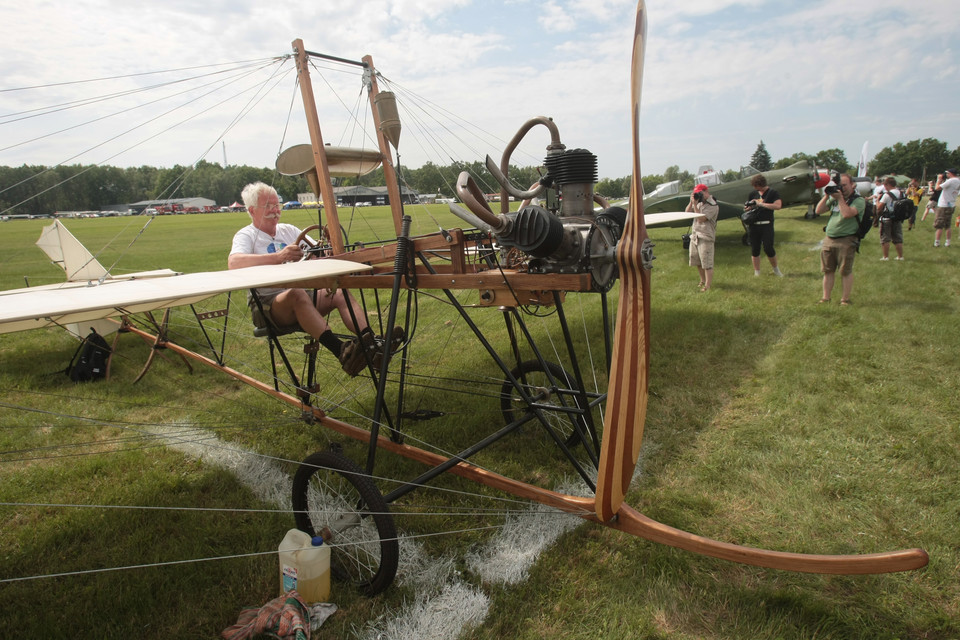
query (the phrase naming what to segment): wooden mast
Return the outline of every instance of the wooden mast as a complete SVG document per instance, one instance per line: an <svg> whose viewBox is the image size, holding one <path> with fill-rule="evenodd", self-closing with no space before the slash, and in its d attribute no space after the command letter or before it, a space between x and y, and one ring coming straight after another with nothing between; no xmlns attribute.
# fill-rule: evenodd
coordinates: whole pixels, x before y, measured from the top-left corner
<svg viewBox="0 0 960 640"><path fill-rule="evenodd" d="M315 162L315 170L317 174L321 192L322 208L325 212L330 240L335 256L344 253L345 249L340 230L340 225L335 196L333 190L329 167L319 123L314 95L308 67L308 56L301 39L295 39L292 44L295 53L298 76Z"/></svg>
<svg viewBox="0 0 960 640"><path fill-rule="evenodd" d="M369 83L368 94L371 111L375 125L376 134L382 157L382 165L390 202L391 210L395 226L395 232L400 236L403 213L400 187L395 168L393 164L389 141L383 128L383 124L380 112L375 103L380 92L378 86L377 75L372 56L368 55L362 58L366 71L366 78Z"/></svg>

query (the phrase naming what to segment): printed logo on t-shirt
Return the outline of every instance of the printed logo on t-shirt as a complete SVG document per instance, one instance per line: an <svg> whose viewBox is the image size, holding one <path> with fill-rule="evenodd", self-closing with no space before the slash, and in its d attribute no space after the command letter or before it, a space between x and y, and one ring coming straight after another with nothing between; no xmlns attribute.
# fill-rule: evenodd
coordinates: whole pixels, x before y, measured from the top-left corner
<svg viewBox="0 0 960 640"><path fill-rule="evenodd" d="M267 253L278 253L284 249L287 245L283 242L278 240L273 240L267 247Z"/></svg>

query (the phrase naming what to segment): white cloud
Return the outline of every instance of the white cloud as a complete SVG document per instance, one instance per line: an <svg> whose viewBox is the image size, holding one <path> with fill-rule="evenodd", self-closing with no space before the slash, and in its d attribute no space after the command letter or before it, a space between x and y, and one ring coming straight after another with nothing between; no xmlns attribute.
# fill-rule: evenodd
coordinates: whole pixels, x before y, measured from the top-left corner
<svg viewBox="0 0 960 640"><path fill-rule="evenodd" d="M548 2L541 6L541 13L538 19L538 24L543 28L549 32L556 33L566 33L574 30L577 24L573 16L570 15L567 10L559 5L555 2Z"/></svg>
<svg viewBox="0 0 960 640"><path fill-rule="evenodd" d="M0 48L0 89L286 55L294 38L302 37L307 48L354 60L371 53L384 76L506 140L532 115L553 115L569 144L590 149L599 157L601 176L618 177L630 172L628 103L630 46L635 6L631 0L573 0L477 2L466 0L372 0L358 4L344 0L291 5L219 0L200 6L189 0L152 4L99 0L0 4L0 21L9 26ZM732 167L746 161L761 137L775 157L839 146L854 156L867 133L873 149L918 137L937 137L957 146L949 106L957 97L956 69L950 47L960 34L956 20L930 18L944 11L935 1L855 0L839 5L821 0L793 5L767 0L649 0L642 120L644 168L655 173L674 163L692 169L706 156L717 166ZM227 148L231 163L271 165L293 96L292 79L286 79L227 135ZM96 93L100 86L87 84L0 93L0 147L82 121L73 111L3 125L3 114ZM192 121L187 142L166 134L122 156L123 164L188 164L212 142L199 140L222 131L248 100L245 94L228 102L228 112ZM332 87L350 108L360 93L358 70L345 74L320 64L314 84L325 125L332 117L330 139L351 135L340 101L332 99ZM67 157L67 134L0 153L0 164L51 163ZM120 128L112 122L78 132L74 149L87 148ZM296 105L287 139L306 139ZM891 77L908 89L909 101L892 100ZM128 88L157 81L150 75L117 83ZM79 161L87 162L109 156L105 149ZM42 120L56 120L55 126L40 127ZM408 140L406 154L419 154ZM476 150L499 155L501 148Z"/></svg>

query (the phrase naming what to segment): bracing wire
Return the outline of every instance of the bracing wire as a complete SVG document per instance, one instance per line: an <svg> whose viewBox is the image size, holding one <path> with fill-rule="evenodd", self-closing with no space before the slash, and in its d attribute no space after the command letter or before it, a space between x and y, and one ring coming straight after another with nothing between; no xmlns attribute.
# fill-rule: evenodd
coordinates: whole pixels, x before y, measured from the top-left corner
<svg viewBox="0 0 960 640"><path fill-rule="evenodd" d="M227 445L218 444L217 438L208 430L211 425L195 422L173 433L157 433L151 430L153 427L164 426L145 422L122 422L91 419L86 423L116 428L125 431L127 435L99 440L38 447L26 447L2 452L6 459L0 459L0 463L35 460L48 453L62 452L65 456L84 455L83 448L99 448L111 451L125 451L136 444L142 447L157 446L168 446L172 441L176 442L197 444L203 447L220 448L237 452L272 462L287 464L297 464L297 460L286 460L282 458L243 450ZM458 508L454 506L444 506L443 515L453 514L469 516L488 517L493 514L519 513L519 505L529 505L530 501L513 498L494 496L450 488L429 485L423 488L433 491L448 492L495 501L499 506L492 508L480 507ZM164 509L191 511L265 512L290 512L288 510L175 507L157 507L149 506L52 504L3 502L0 506L62 508L86 508L159 510ZM429 112L425 109L416 109L421 103L441 111L436 106L413 93L407 92L411 99L402 103L408 108L411 115L409 120L428 142L422 149L431 148L435 154L443 153L438 133L434 133L425 122ZM209 152L237 122L250 113L251 109L277 86L282 77L279 64L273 75L268 80L231 97L232 99L255 88L254 93L203 155ZM0 580L2 582L49 577L57 577L104 571L112 571L225 559L247 557L270 554L275 554L276 550L189 560L180 560L151 564L134 565L84 571L68 572L47 576L35 576ZM465 389L461 392L476 395L483 386L488 386L496 390L490 393L491 398L499 397L498 389L503 379L490 377L484 379L479 380L464 378L451 380ZM327 402L361 422L370 418L363 415L360 408L355 409L346 407L346 402L342 399L336 399L324 389L325 393L318 398L320 402ZM447 387L435 385L434 380L443 380L450 382L451 378L442 378L434 371L429 374L410 374L418 381L410 384L421 386L425 389L443 389L449 391ZM358 385L352 386L338 382L332 386L348 400L358 399L363 393ZM415 433L408 432L403 435L411 441L427 449L449 456L457 455L437 445L428 443L417 437ZM477 531L497 529L502 525L497 524L428 534L423 534L411 537L430 537L444 535L455 535L468 531ZM428 507L406 502L397 506L404 509L402 515L436 515L442 512L426 511L415 513L416 509L424 509ZM351 142L357 130L368 136L366 118L361 123L358 117L353 116L353 127L349 133ZM440 130L466 144L465 134L459 132L452 126L445 126ZM376 475L372 477L376 482L403 485L406 481ZM287 427L295 423L294 419L274 424L258 424L255 428L266 428ZM50 413L52 417L81 422L85 420L82 416ZM455 333L452 329L446 338L446 349L454 348ZM265 365L246 362L245 364L271 375L264 369ZM251 425L236 424L236 428L251 428ZM417 404L418 409L426 396L422 395ZM211 424L216 428L223 428L222 423ZM283 139L286 139L288 129L284 128ZM176 180L182 185L183 174ZM22 409L3 404L4 408ZM242 334L236 333L232 336L239 339ZM219 106L228 101L224 100L214 106ZM363 102L361 93L357 103ZM270 88L267 83L276 80ZM139 144L141 144L156 136L152 136ZM556 355L557 349L554 345L553 350ZM89 454L104 453L93 451ZM473 466L483 467L472 462ZM462 130L469 130L465 125ZM249 339L250 335L243 335Z"/></svg>
<svg viewBox="0 0 960 640"><path fill-rule="evenodd" d="M30 201L43 194L55 189L98 166L103 164L170 131L219 107L252 90L260 97L255 101L248 102L225 130L207 149L201 157L205 156L222 137L228 131L251 109L253 104L262 100L265 94L261 94L263 83L259 82L257 84L244 88L234 94L223 99L208 107L189 115L161 130L140 140L97 163L83 169L75 174L24 199L1 211L0 214L5 213ZM20 185L30 180L34 180L56 168L145 126L166 117L190 104L215 93L220 88L215 88L165 112L150 118L56 164L4 190ZM176 178L174 184L182 183L185 172ZM176 192L176 187L167 187L170 193Z"/></svg>

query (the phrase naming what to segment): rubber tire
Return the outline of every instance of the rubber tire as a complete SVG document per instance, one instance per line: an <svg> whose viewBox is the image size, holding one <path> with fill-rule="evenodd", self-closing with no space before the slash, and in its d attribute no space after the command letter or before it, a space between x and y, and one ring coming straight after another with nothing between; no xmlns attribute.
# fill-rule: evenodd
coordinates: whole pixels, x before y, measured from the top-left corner
<svg viewBox="0 0 960 640"><path fill-rule="evenodd" d="M360 526L352 526L335 533L331 541L331 572L334 579L351 584L365 595L372 596L380 593L390 586L396 575L399 556L399 545L393 518L382 495L369 476L347 457L333 451L321 451L308 456L301 464L294 477L292 501L297 528L313 536L330 527L331 522L347 517L358 520ZM333 508L321 509L321 504L330 504Z"/></svg>
<svg viewBox="0 0 960 640"><path fill-rule="evenodd" d="M520 383L532 388L537 387L546 388L550 381L538 360L529 360L523 362L510 372ZM526 410L513 385L509 379L504 379L501 390L501 412L507 425L521 417L517 412ZM570 420L570 416L563 412L552 412L546 411L548 418L553 417L552 424L568 448L573 447L581 443L581 439ZM579 391L575 381L560 365L552 362L546 362L546 368L552 378L569 389ZM581 400L577 394L572 397L576 406L580 407ZM588 433L587 425L583 424L584 430ZM559 420L563 420L566 424L562 426Z"/></svg>

